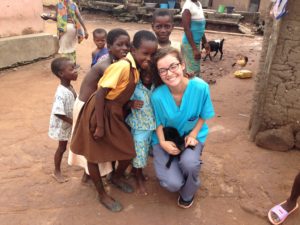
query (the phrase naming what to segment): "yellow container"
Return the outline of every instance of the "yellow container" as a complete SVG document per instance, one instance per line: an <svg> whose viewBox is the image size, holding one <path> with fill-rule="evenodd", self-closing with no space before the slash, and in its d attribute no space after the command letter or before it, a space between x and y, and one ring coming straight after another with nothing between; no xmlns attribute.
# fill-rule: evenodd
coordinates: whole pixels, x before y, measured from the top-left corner
<svg viewBox="0 0 300 225"><path fill-rule="evenodd" d="M244 79L248 78L252 78L253 74L252 71L248 70L238 70L234 72L234 76L238 78Z"/></svg>

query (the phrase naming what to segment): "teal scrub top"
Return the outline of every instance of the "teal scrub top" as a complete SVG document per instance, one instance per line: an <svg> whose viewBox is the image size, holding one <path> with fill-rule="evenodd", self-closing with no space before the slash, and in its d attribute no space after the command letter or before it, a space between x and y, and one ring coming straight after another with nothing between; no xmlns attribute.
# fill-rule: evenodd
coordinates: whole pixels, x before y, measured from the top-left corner
<svg viewBox="0 0 300 225"><path fill-rule="evenodd" d="M196 124L199 118L206 120L212 118L215 114L212 102L210 96L209 86L206 82L199 78L195 77L189 81L185 91L183 95L182 100L180 106L177 106L175 101L169 89L165 84L155 89L151 97L152 106L153 106L155 115L156 123L157 127L161 125L164 127L171 127L176 128L181 136L189 134ZM202 127L197 136L197 140L202 143L204 143L208 134L208 127L205 122ZM155 131L153 135L152 144L154 145L159 143L156 133Z"/></svg>

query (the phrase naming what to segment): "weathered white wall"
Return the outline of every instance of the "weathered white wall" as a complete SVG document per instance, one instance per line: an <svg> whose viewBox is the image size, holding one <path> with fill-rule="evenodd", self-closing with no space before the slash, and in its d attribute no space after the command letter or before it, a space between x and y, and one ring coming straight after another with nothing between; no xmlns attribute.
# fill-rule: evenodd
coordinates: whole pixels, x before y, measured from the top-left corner
<svg viewBox="0 0 300 225"><path fill-rule="evenodd" d="M7 37L27 34L38 33L42 32L44 27L44 23L40 17L40 15L43 11L42 0L1 0L0 9L0 37Z"/></svg>
<svg viewBox="0 0 300 225"><path fill-rule="evenodd" d="M43 1L43 5L47 6L51 6L56 5L57 1L58 0L41 0Z"/></svg>

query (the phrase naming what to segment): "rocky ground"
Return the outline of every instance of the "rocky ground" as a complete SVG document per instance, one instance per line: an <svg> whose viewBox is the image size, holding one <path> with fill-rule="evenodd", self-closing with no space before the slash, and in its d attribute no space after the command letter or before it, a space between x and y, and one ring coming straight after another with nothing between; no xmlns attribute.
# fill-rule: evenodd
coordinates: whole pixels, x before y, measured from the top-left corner
<svg viewBox="0 0 300 225"><path fill-rule="evenodd" d="M201 177L202 185L197 194L195 203L191 209L183 210L176 206L177 195L167 192L160 187L155 176L151 157L146 171L150 178L148 182L149 196L143 197L133 194L124 194L109 185L109 192L123 203L125 208L123 212L114 214L106 210L97 202L94 186L85 186L80 183L82 169L69 167L65 156L62 163L63 173L70 178L69 182L62 184L55 182L50 175L53 169L53 156L57 143L48 138L47 133L51 106L58 79L51 74L49 66L52 59L40 61L36 63L0 72L0 174L1 180L0 193L0 224L6 225L25 224L37 225L50 224L117 224L145 225L149 224L192 225L268 225L266 214L270 207L286 198L289 194L294 177L299 170L300 152L295 150L284 153L265 150L257 147L248 139L248 125L255 79L240 80L232 76L234 69L230 66L235 60L237 54L246 54L249 58L248 68L256 73L260 54L262 37L253 38L207 33L208 40L225 38L223 60L202 61L202 71L205 80L212 81L211 93L216 113L216 117L208 122L211 131L204 150ZM108 30L117 27L125 28L132 36L139 29L150 29L150 24L120 23L108 16L84 14L90 35L96 27L102 27ZM78 61L81 67L79 79L74 85L78 91L82 79L88 70L91 59L91 52L94 47L91 37L78 46ZM299 210L287 220L286 225L299 225L300 212ZM45 22L45 31L55 34L55 22ZM172 40L180 40L183 31L175 30L172 34Z"/></svg>

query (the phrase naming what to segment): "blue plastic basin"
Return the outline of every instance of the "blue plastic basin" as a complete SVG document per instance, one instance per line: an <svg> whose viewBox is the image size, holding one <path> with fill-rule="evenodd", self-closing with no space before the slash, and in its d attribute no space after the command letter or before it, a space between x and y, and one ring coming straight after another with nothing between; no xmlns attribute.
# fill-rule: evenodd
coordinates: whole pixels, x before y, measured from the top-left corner
<svg viewBox="0 0 300 225"><path fill-rule="evenodd" d="M160 8L168 8L168 4L164 3L161 3L160 6Z"/></svg>

